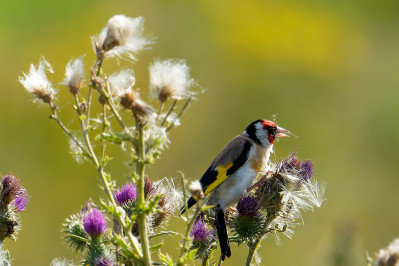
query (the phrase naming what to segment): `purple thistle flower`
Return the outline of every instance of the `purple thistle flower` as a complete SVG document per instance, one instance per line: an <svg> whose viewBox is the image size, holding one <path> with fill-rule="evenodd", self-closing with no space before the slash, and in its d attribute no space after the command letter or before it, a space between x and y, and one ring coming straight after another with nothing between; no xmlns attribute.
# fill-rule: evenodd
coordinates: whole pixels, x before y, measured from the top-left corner
<svg viewBox="0 0 399 266"><path fill-rule="evenodd" d="M259 217L260 215L258 211L259 211L260 206L256 199L255 198L251 196L246 196L248 197L241 198L237 204L237 209L238 213L242 216Z"/></svg>
<svg viewBox="0 0 399 266"><path fill-rule="evenodd" d="M194 242L200 242L205 241L208 239L216 239L215 234L214 236L215 230L209 230L209 232L206 228L206 225L202 219L200 218L198 218L195 222L190 232L190 237L191 235L194 239Z"/></svg>
<svg viewBox="0 0 399 266"><path fill-rule="evenodd" d="M113 261L109 259L107 259L103 257L100 258L95 261L95 265L98 266L111 266L113 265Z"/></svg>
<svg viewBox="0 0 399 266"><path fill-rule="evenodd" d="M84 229L90 236L95 237L99 236L104 233L107 227L106 222L105 216L100 212L96 209L94 207L91 212L87 213L83 218L83 223Z"/></svg>
<svg viewBox="0 0 399 266"><path fill-rule="evenodd" d="M1 197L1 201L4 207L7 207L23 190L19 183L19 179L15 177L12 175L6 175L6 176L2 178L1 182L2 184Z"/></svg>
<svg viewBox="0 0 399 266"><path fill-rule="evenodd" d="M296 155L296 152L295 152L291 154L288 157L280 163L280 168L284 171L290 173L297 171L299 171L301 168L301 163L298 159Z"/></svg>
<svg viewBox="0 0 399 266"><path fill-rule="evenodd" d="M118 188L114 196L115 201L121 206L131 203L135 201L137 196L136 190L136 186L135 185L131 183L127 183L124 187L120 189Z"/></svg>
<svg viewBox="0 0 399 266"><path fill-rule="evenodd" d="M25 210L26 207L29 202L29 200L26 191L24 191L14 199L13 203L15 207L18 212Z"/></svg>
<svg viewBox="0 0 399 266"><path fill-rule="evenodd" d="M306 182L310 181L310 180L314 173L313 168L313 164L311 160L306 160L302 162L301 167L300 174L303 181Z"/></svg>

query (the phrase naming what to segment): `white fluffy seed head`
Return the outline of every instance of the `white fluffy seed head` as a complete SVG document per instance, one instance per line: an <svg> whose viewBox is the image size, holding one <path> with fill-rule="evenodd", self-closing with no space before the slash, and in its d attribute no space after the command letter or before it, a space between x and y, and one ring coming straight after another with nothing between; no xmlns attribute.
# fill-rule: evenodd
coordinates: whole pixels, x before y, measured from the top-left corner
<svg viewBox="0 0 399 266"><path fill-rule="evenodd" d="M135 60L134 54L136 54L153 41L151 41L143 37L143 33L144 29L143 25L144 21L143 17L132 18L121 15L116 15L110 18L106 26L97 37L92 37L93 47L99 59L105 56L110 57L121 57L125 55L130 59Z"/></svg>
<svg viewBox="0 0 399 266"><path fill-rule="evenodd" d="M171 98L176 100L180 100L189 96L193 94L189 89L194 85L194 81L190 77L189 72L189 68L186 64L184 60L176 60L171 59L162 61L157 60L151 65L149 70L150 74L150 84L151 96L154 98L158 98L162 103Z"/></svg>
<svg viewBox="0 0 399 266"><path fill-rule="evenodd" d="M85 56L81 56L74 60L72 58L68 63L66 67L65 78L63 82L60 84L67 86L72 94L77 94L82 86L83 86L84 80L84 70L83 57Z"/></svg>
<svg viewBox="0 0 399 266"><path fill-rule="evenodd" d="M119 72L113 74L108 78L108 82L109 86L112 96L116 97L120 97L121 96L130 90L135 84L135 79L133 70L129 69L127 70L123 70Z"/></svg>
<svg viewBox="0 0 399 266"><path fill-rule="evenodd" d="M53 70L50 64L46 61L44 57L42 57L37 68L31 63L30 69L28 74L23 73L24 77L19 77L19 81L32 96L37 99L41 100L46 103L50 103L53 99L56 93L51 83L47 78L46 73L47 72L53 73Z"/></svg>
<svg viewBox="0 0 399 266"><path fill-rule="evenodd" d="M380 250L377 254L377 266L392 265L397 265L398 262L399 264L399 239L395 239L387 248L383 249Z"/></svg>

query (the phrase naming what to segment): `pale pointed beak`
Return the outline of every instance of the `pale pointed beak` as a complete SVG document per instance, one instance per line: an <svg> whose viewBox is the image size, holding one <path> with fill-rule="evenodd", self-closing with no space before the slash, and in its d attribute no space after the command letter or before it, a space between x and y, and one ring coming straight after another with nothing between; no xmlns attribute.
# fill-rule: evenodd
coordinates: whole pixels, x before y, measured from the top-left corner
<svg viewBox="0 0 399 266"><path fill-rule="evenodd" d="M277 126L276 131L275 137L277 138L284 137L289 137L289 135L287 135L287 134L291 134L291 132L283 128ZM288 133L286 134L284 133Z"/></svg>

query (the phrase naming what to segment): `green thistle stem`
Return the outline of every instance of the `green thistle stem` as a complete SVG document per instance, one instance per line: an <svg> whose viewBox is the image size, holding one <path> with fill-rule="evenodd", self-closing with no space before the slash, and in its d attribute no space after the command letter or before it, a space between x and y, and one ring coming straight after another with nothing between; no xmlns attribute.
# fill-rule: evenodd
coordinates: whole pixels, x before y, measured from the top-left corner
<svg viewBox="0 0 399 266"><path fill-rule="evenodd" d="M138 159L136 165L136 172L138 176L137 183L137 200L138 208L143 209L145 204L144 190L145 166L145 156L144 133L144 126L140 123L138 118L135 116L136 123L136 127L138 131L138 142L137 149ZM146 216L145 212L140 211L138 215L138 221L141 244L142 249L143 253L143 262L145 266L151 266L151 259L149 241L146 220Z"/></svg>
<svg viewBox="0 0 399 266"><path fill-rule="evenodd" d="M93 85L90 85L89 88L88 96L87 101L87 126L89 125L90 111L91 104L92 98L93 89ZM100 76L98 75L100 74L103 61L103 59L97 59L95 63L94 68L97 68L96 76Z"/></svg>
<svg viewBox="0 0 399 266"><path fill-rule="evenodd" d="M192 99L192 96L190 96L186 101L184 105L179 113L176 118L177 119L179 119L183 114L185 110L188 106ZM172 122L171 126L170 124L166 130L167 133L174 125Z"/></svg>
<svg viewBox="0 0 399 266"><path fill-rule="evenodd" d="M115 201L111 190L103 169L96 156L91 144L86 126L83 120L79 118L81 128L84 138L87 149L87 152L89 157L95 166L103 184L103 188L107 195L109 200L114 208L118 207L117 206ZM133 248L135 254L140 260L143 256L139 246L138 240L137 240L128 229L128 238ZM116 216L116 217L124 229L127 229L126 223L121 216ZM77 95L75 95L75 102L78 107L77 112L79 116L81 115L79 107L80 104ZM58 119L55 121L59 121L60 127L62 123ZM75 137L71 134L67 136L72 136L72 140ZM81 145L76 141L80 148ZM64 130L65 132L69 132L69 130ZM53 113L56 111L54 109Z"/></svg>
<svg viewBox="0 0 399 266"><path fill-rule="evenodd" d="M189 233L190 233L192 227L195 220L197 216L200 212L202 207L202 202L197 202L196 205L197 207L195 212L191 219L188 223L186 229L185 235L183 241L180 252L179 260L176 265L184 265L185 263L183 258L184 256L188 251L188 244L190 241Z"/></svg>
<svg viewBox="0 0 399 266"><path fill-rule="evenodd" d="M270 215L269 215L263 227L263 233L252 243L247 243L249 250L246 262L246 266L250 266L255 253L257 253L256 252L260 245L261 241L266 234L269 233L268 226L269 228L270 223L274 220L276 216L274 214Z"/></svg>
<svg viewBox="0 0 399 266"><path fill-rule="evenodd" d="M207 254L205 258L202 259L202 261L201 265L203 266L207 266L210 258L211 258L211 256L213 252L213 250L211 251Z"/></svg>
<svg viewBox="0 0 399 266"><path fill-rule="evenodd" d="M175 100L170 108L167 113L160 126L162 127L165 123L167 120L167 119L173 111L177 103L177 100Z"/></svg>

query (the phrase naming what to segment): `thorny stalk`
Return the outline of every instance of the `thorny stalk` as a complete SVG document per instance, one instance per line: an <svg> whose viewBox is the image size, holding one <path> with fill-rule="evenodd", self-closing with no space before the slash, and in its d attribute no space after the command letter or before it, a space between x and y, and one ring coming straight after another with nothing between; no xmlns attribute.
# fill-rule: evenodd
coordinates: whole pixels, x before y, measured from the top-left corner
<svg viewBox="0 0 399 266"><path fill-rule="evenodd" d="M110 108L112 112L116 118L118 122L122 128L125 132L129 132L129 130L123 120L118 111L116 110L114 101L110 95L111 95L109 87L108 82L106 84L106 88L104 89L105 88L101 88L101 92ZM106 89L106 92L105 90Z"/></svg>
<svg viewBox="0 0 399 266"><path fill-rule="evenodd" d="M137 183L137 203L140 210L144 209L146 204L145 201L144 191L145 165L145 156L144 133L144 125L140 123L139 119L135 116L136 123L136 127L138 131L138 142L137 149L138 159L136 163L136 172L138 176ZM146 213L141 210L138 214L138 222L140 235L141 245L143 252L143 263L147 266L151 265L150 249L147 228L146 217Z"/></svg>
<svg viewBox="0 0 399 266"><path fill-rule="evenodd" d="M56 121L67 136L81 149L84 154L84 155L88 155L88 153L86 150L86 149L76 138L62 122L59 118L56 110L57 108L58 107L51 102L50 103L50 108L52 112L52 114L50 117L50 119L52 119Z"/></svg>
<svg viewBox="0 0 399 266"><path fill-rule="evenodd" d="M102 125L103 123L102 130L103 135L106 131L107 125L107 121L106 114L107 108L106 104L103 104L102 107ZM106 148L107 143L106 142L104 138L102 141L102 148L101 163L104 164Z"/></svg>
<svg viewBox="0 0 399 266"><path fill-rule="evenodd" d="M92 100L92 96L93 88L94 84L90 84L88 93L87 104L87 127L89 124L91 102ZM99 75L101 72L101 68L103 60L104 59L97 59L94 65L94 68L97 68L96 76L100 76Z"/></svg>
<svg viewBox="0 0 399 266"><path fill-rule="evenodd" d="M203 266L207 266L210 258L211 258L213 251L213 250L207 254L206 257L203 258L202 261L201 265Z"/></svg>
<svg viewBox="0 0 399 266"><path fill-rule="evenodd" d="M56 120L63 130L88 156L94 164L103 184L103 188L107 195L109 200L114 208L118 207L117 206L115 201L104 171L103 166L99 163L91 144L87 130L84 122L81 118L81 110L79 109L80 103L77 95L75 95L75 102L77 106L77 115L78 113L82 132L85 142L87 149L83 147L63 124L59 119L56 112L56 107L51 104L50 105L53 114L51 118ZM136 237L133 236L133 235L126 225L125 221L123 219L120 215L116 215L116 217L126 232L127 232L128 238L133 248L133 251L137 259L141 259L143 255L139 247L139 243Z"/></svg>
<svg viewBox="0 0 399 266"><path fill-rule="evenodd" d="M192 217L189 221L187 225L186 230L181 248L180 253L179 259L177 263L177 265L183 265L184 260L183 257L187 252L189 247L187 245L189 244L190 240L190 239L189 235L192 227L199 213L201 212L202 208L203 202L205 202L205 198L204 200L197 201L196 205L195 203L196 209L196 210ZM188 213L187 216L185 217L188 217Z"/></svg>

